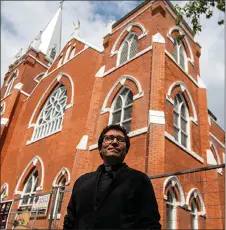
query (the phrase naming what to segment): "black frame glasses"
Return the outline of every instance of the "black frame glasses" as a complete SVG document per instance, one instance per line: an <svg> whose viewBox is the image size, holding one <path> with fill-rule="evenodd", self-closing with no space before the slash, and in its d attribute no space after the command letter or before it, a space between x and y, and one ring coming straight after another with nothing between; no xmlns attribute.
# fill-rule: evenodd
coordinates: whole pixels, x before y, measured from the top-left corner
<svg viewBox="0 0 226 230"><path fill-rule="evenodd" d="M112 143L116 137L117 142L120 143L125 143L125 138L121 136L107 135L105 135L103 141L108 144Z"/></svg>

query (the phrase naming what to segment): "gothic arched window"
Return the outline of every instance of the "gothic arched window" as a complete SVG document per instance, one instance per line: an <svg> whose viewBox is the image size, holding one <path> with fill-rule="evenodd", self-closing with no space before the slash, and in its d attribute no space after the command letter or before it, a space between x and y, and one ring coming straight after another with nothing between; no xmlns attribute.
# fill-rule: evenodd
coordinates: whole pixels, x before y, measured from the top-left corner
<svg viewBox="0 0 226 230"><path fill-rule="evenodd" d="M175 97L174 102L174 134L175 140L179 142L182 145L187 148L188 146L188 137L189 133L188 128L188 118L189 116L187 107L184 99L182 95L181 94L177 94Z"/></svg>
<svg viewBox="0 0 226 230"><path fill-rule="evenodd" d="M38 172L35 168L26 181L24 187L22 194L22 198L23 198L20 202L20 207L23 206L28 206L28 207L32 205L34 199L35 198L31 196L34 195L35 195L37 186L38 178Z"/></svg>
<svg viewBox="0 0 226 230"><path fill-rule="evenodd" d="M176 195L173 189L171 187L168 191L167 195L166 208L166 229L176 229Z"/></svg>
<svg viewBox="0 0 226 230"><path fill-rule="evenodd" d="M72 49L70 56L70 59L74 57L75 55L76 47L75 45Z"/></svg>
<svg viewBox="0 0 226 230"><path fill-rule="evenodd" d="M57 67L60 67L62 65L63 59L63 55L61 53L60 59L59 59Z"/></svg>
<svg viewBox="0 0 226 230"><path fill-rule="evenodd" d="M193 198L192 202L191 203L191 229L198 229L198 204L196 198Z"/></svg>
<svg viewBox="0 0 226 230"><path fill-rule="evenodd" d="M185 49L183 44L182 41L178 41L177 39L174 39L174 58L176 62L177 62L179 66L180 65L183 70L187 71L187 58Z"/></svg>
<svg viewBox="0 0 226 230"><path fill-rule="evenodd" d="M57 189L56 194L56 200L54 208L54 216L57 215L57 219L61 218L60 217L60 214L63 200L64 196L64 193L66 181L66 177L64 176L62 176L62 177L58 183L56 189Z"/></svg>
<svg viewBox="0 0 226 230"><path fill-rule="evenodd" d="M14 80L15 82L16 75L15 74L11 77L10 78L6 84L5 87L6 89L4 97L7 97L11 92L13 86Z"/></svg>
<svg viewBox="0 0 226 230"><path fill-rule="evenodd" d="M71 47L70 45L67 49L64 59L64 62L62 63L66 63L69 57L70 49L71 51Z"/></svg>
<svg viewBox="0 0 226 230"><path fill-rule="evenodd" d="M41 111L36 123L32 138L33 142L35 140L41 139L54 133L61 130L67 99L67 91L66 87L62 84L55 88L55 89L49 97L46 102Z"/></svg>
<svg viewBox="0 0 226 230"><path fill-rule="evenodd" d="M126 62L135 56L137 51L138 45L138 35L134 33L130 33L125 39L122 44L119 50L118 63L118 65L120 65Z"/></svg>
<svg viewBox="0 0 226 230"><path fill-rule="evenodd" d="M133 96L132 91L128 88L122 88L117 95L114 100L112 104L110 120L111 122L109 123L114 124L118 124L122 126L124 126L128 133L129 131L130 133L132 116L133 100Z"/></svg>

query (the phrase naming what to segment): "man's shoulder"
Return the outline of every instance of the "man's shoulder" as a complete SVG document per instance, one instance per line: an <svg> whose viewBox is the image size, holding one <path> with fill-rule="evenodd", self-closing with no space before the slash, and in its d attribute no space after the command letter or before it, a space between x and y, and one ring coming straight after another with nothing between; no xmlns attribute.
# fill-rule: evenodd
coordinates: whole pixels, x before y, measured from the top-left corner
<svg viewBox="0 0 226 230"><path fill-rule="evenodd" d="M75 185L76 183L77 185L82 183L87 180L93 177L94 177L97 172L95 171L93 172L89 172L82 175L75 181Z"/></svg>
<svg viewBox="0 0 226 230"><path fill-rule="evenodd" d="M133 178L134 179L142 180L147 181L147 180L150 181L150 180L146 173L143 172L132 168L129 168L130 170L131 175Z"/></svg>

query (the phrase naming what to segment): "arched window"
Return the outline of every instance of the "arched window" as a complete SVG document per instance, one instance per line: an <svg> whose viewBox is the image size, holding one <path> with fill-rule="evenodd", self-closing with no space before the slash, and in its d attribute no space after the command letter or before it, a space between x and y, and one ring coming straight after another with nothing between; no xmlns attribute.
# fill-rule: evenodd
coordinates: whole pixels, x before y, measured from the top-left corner
<svg viewBox="0 0 226 230"><path fill-rule="evenodd" d="M206 211L204 201L201 194L197 188L192 188L188 193L186 200L186 204L190 212L191 228L189 229L198 229L199 227L199 219L206 216Z"/></svg>
<svg viewBox="0 0 226 230"><path fill-rule="evenodd" d="M191 203L191 229L198 229L198 203L196 199L197 198L193 198L192 202Z"/></svg>
<svg viewBox="0 0 226 230"><path fill-rule="evenodd" d="M135 56L137 51L138 45L138 38L137 34L133 33L130 33L125 39L122 44L119 50L119 54L118 59L119 57L118 65L120 65L126 62Z"/></svg>
<svg viewBox="0 0 226 230"><path fill-rule="evenodd" d="M64 196L64 193L66 181L66 177L64 176L63 175L59 182L56 186L57 191L56 192L56 200L54 208L54 216L58 215L57 216L57 220L58 219L60 218L60 214L63 200Z"/></svg>
<svg viewBox="0 0 226 230"><path fill-rule="evenodd" d="M3 101L1 101L0 106L0 115L3 115L5 111L5 102Z"/></svg>
<svg viewBox="0 0 226 230"><path fill-rule="evenodd" d="M67 99L67 91L66 87L62 84L55 88L55 89L49 97L46 102L41 111L36 123L32 138L32 141L36 140L41 139L54 133L61 130Z"/></svg>
<svg viewBox="0 0 226 230"><path fill-rule="evenodd" d="M23 207L21 206L31 207L33 203L34 197L31 196L34 195L35 195L37 186L38 178L38 172L35 168L28 178L25 183L24 188L22 194L22 198L24 198L20 201L20 205L18 206Z"/></svg>
<svg viewBox="0 0 226 230"><path fill-rule="evenodd" d="M63 59L63 55L61 53L60 59L59 59L57 67L60 67L62 64Z"/></svg>
<svg viewBox="0 0 226 230"><path fill-rule="evenodd" d="M8 185L9 184L5 183L1 186L0 197L0 201L2 202L4 198L8 196Z"/></svg>
<svg viewBox="0 0 226 230"><path fill-rule="evenodd" d="M70 45L67 49L64 59L64 62L62 63L66 63L69 57L70 49L71 51L71 47Z"/></svg>
<svg viewBox="0 0 226 230"><path fill-rule="evenodd" d="M174 58L176 62L180 65L183 70L187 71L187 58L185 49L183 44L182 41L178 41L177 39L174 39Z"/></svg>
<svg viewBox="0 0 226 230"><path fill-rule="evenodd" d="M174 134L175 140L179 142L182 145L187 148L188 146L188 120L189 116L187 106L183 97L180 93L176 95L174 101Z"/></svg>
<svg viewBox="0 0 226 230"><path fill-rule="evenodd" d="M176 195L173 189L174 188L170 188L168 191L167 195L166 208L166 229L176 229Z"/></svg>
<svg viewBox="0 0 226 230"><path fill-rule="evenodd" d="M13 86L14 80L15 82L16 75L15 74L11 77L10 78L6 84L5 87L6 89L4 97L7 97L11 92L11 90Z"/></svg>
<svg viewBox="0 0 226 230"><path fill-rule="evenodd" d="M132 114L133 100L133 96L132 91L128 88L122 88L117 95L114 100L112 104L110 120L111 122L109 123L114 124L118 124L122 126L124 126L128 133L129 131L130 133L131 126Z"/></svg>
<svg viewBox="0 0 226 230"><path fill-rule="evenodd" d="M53 49L52 47L50 54L50 58L54 60L54 59L56 55L56 47L54 47Z"/></svg>
<svg viewBox="0 0 226 230"><path fill-rule="evenodd" d="M75 55L76 47L75 45L72 49L70 56L70 59L74 57Z"/></svg>

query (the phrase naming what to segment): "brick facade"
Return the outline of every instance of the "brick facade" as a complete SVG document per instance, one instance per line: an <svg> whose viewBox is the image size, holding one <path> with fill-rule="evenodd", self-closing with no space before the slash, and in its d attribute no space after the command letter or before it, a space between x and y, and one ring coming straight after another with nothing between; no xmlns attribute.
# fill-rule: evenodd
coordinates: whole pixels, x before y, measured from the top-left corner
<svg viewBox="0 0 226 230"><path fill-rule="evenodd" d="M50 67L42 54L31 49L18 63L11 65L6 75L1 92L1 101L5 102L6 108L2 117L8 119L7 124L1 124L1 182L9 185L8 197L3 200L10 200L21 196L19 193L15 194L15 189L18 184L18 191L22 191L26 180L34 167L38 169L38 187L43 177L43 186L37 193L51 191L54 178L62 168L67 168L70 173L70 183L65 188L71 189L75 180L84 173L95 170L102 162L96 145L100 132L109 122L111 104L121 87L125 86L131 89L134 96L131 127L131 148L125 162L130 166L144 172L151 176L207 166L207 150L211 150L210 142L216 147L213 154L218 164L225 163L223 158L225 133L208 113L206 89L199 84L199 68L200 46L195 42L189 29L184 25L180 29L185 35L183 42L187 58L187 71L183 70L176 62L173 56L174 45L171 39L180 32L176 27L172 7L167 3L160 1L148 1L112 27L112 33L104 37L104 50L100 51L86 45L81 40L74 38L67 43ZM67 108L64 112L62 129L56 133L36 141L31 140L38 117L49 96L60 82L65 85L67 92ZM174 106L172 101L179 92L185 99L189 115L188 126L189 146L184 147L174 139ZM138 48L136 56L124 64L117 66L118 51L129 31L138 33ZM164 178L153 182L162 218L162 224L165 228L166 213L164 195L158 186L163 187ZM219 211L219 219L212 221L199 216L199 228L224 228L222 219L224 212L223 207ZM186 206L177 207L177 218L181 218L176 228L190 228L190 213ZM202 192L206 189L200 185L198 189L202 195L206 207L209 200L219 203L224 204L224 196L220 194L206 194ZM72 47L76 45L75 57L69 60L57 68L60 57L65 56L68 46ZM17 75L10 96L4 97L6 83L16 69ZM67 193L62 206L60 224L62 223L69 197ZM215 171L208 174L208 178L216 179L224 176L224 168L220 173ZM182 188L186 196L195 185L191 182ZM40 162L33 163L25 170L28 165L37 155L43 163L44 171ZM40 73L45 73L44 77L39 81L34 80ZM223 189L222 184L214 184L213 189L217 186L219 192ZM210 215L217 210L206 209L206 216ZM21 89L14 89L15 85L19 82L23 84ZM43 226L44 220L37 220L38 226ZM183 177L178 177L182 185L186 183ZM170 35L169 32L174 26L175 30ZM89 139L81 143L84 136ZM205 177L200 173L200 179Z"/></svg>

